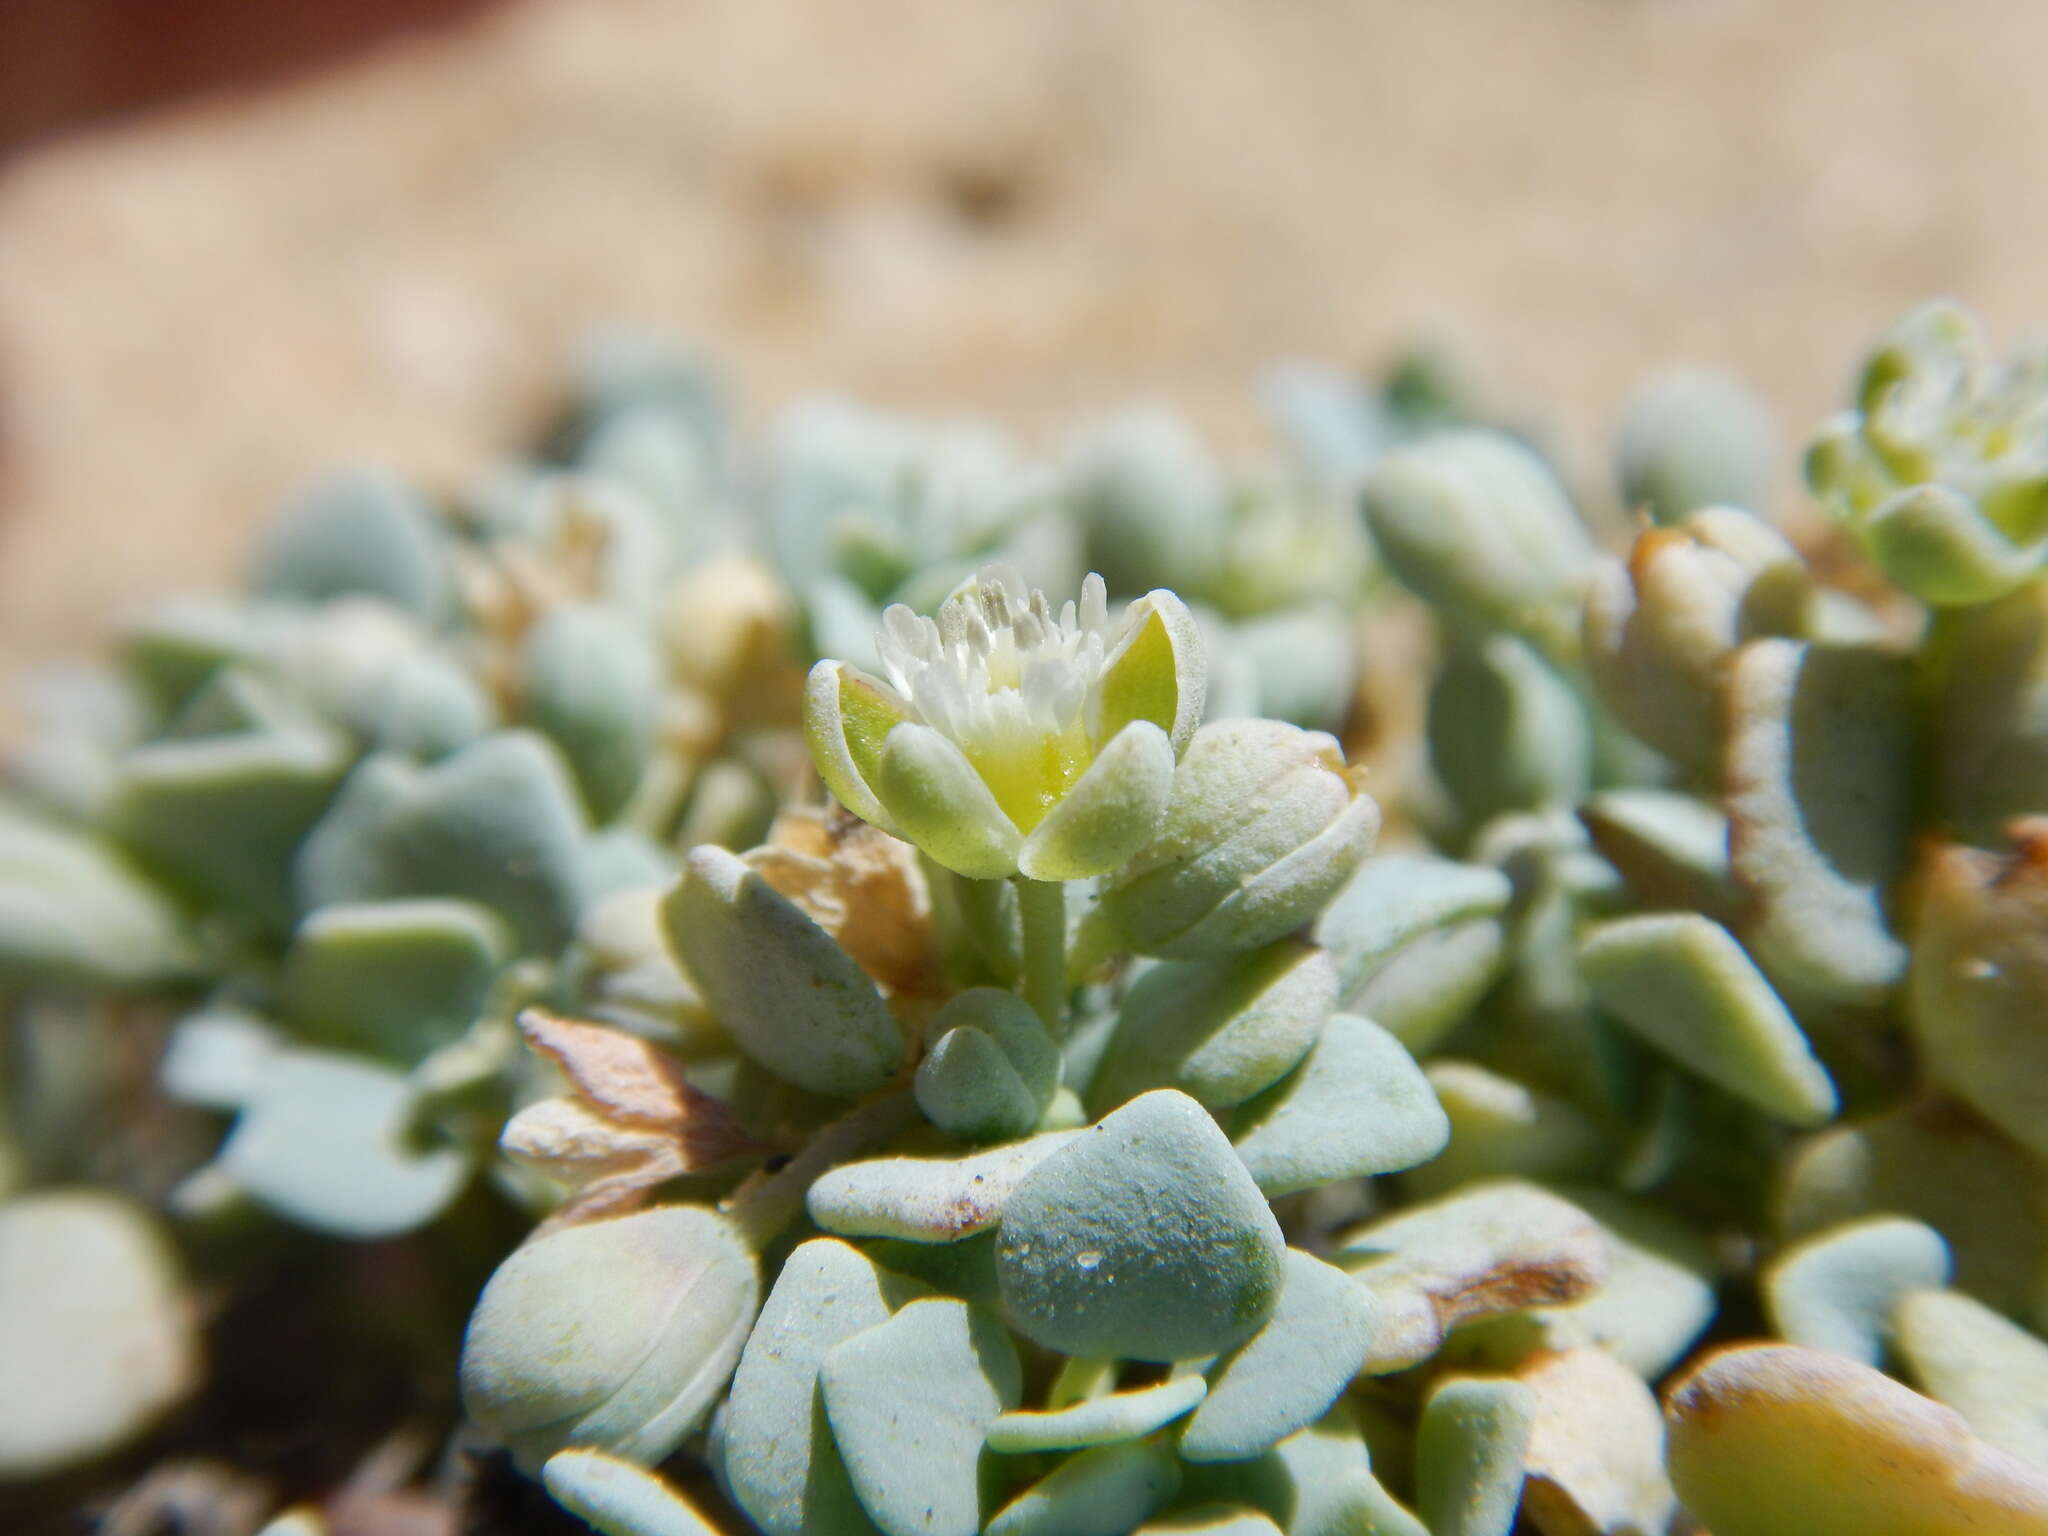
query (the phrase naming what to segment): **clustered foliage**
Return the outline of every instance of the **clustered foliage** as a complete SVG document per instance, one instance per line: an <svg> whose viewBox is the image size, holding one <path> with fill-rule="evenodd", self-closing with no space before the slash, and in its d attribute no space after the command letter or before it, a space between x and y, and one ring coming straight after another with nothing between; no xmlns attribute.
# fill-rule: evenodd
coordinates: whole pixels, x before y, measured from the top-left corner
<svg viewBox="0 0 2048 1536"><path fill-rule="evenodd" d="M787 412L758 459L737 455L700 369L633 343L599 349L540 454L441 506L379 476L339 477L292 507L262 543L245 596L169 604L125 629L115 664L54 687L0 805L0 972L8 1032L0 1290L0 1477L43 1478L138 1443L207 1387L188 1271L249 1288L281 1223L354 1249L408 1235L429 1272L489 1263L458 1364L469 1463L501 1450L564 1509L614 1536L1128 1536L1579 1536L2048 1533L2048 847L2048 701L2048 360L1991 361L1967 314L1932 304L1894 327L1806 458L1824 524L1773 521L1769 426L1729 380L1674 373L1639 396L1619 438L1620 509L1586 516L1534 442L1481 417L1443 367L1411 359L1382 388L1296 364L1268 381L1285 462L1228 474L1173 417L1141 411L1100 423L1039 464L979 426L913 423L820 401ZM96 1129L132 1119L138 1059L161 1087L146 1138ZM475 1478L445 1469L424 1487L490 1527ZM278 1515L277 1536L320 1532L333 1502ZM419 1317L418 1354L451 1371L452 1340Z"/></svg>

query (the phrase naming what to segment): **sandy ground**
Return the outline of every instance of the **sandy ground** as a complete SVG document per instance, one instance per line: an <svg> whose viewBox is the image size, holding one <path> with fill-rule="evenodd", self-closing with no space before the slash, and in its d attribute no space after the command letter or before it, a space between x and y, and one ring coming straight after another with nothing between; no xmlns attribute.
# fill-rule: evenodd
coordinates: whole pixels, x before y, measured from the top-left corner
<svg viewBox="0 0 2048 1536"><path fill-rule="evenodd" d="M1135 394L1164 394L1238 448L1257 442L1249 385L1259 365L1283 353L1363 361L1424 330L1466 337L1501 393L1552 421L1580 465L1598 464L1618 405L1647 365L1676 358L1735 366L1766 390L1792 441L1835 402L1855 350L1903 305L1936 290L1964 296L2003 334L2048 320L2048 91L2048 5L2038 0L1408 0L988 0L530 0L451 36L396 48L317 81L52 145L0 169L0 658L11 664L77 647L143 594L228 578L248 530L294 483L337 459L386 460L450 485L531 425L574 338L595 321L638 321L698 341L728 363L749 417L820 385L910 407L987 410L1034 434Z"/></svg>

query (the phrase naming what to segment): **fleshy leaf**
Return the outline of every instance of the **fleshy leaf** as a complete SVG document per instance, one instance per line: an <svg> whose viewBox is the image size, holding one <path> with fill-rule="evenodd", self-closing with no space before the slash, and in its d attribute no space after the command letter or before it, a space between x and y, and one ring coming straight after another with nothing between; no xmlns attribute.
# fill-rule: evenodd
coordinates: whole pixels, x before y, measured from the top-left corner
<svg viewBox="0 0 2048 1536"><path fill-rule="evenodd" d="M256 1092L263 1070L284 1045L278 1028L260 1017L236 1009L215 1006L188 1015L178 1021L158 1067L158 1084L166 1094L180 1101L230 1111L238 1109Z"/></svg>
<svg viewBox="0 0 2048 1536"><path fill-rule="evenodd" d="M1381 1485L1374 1473L1357 1416L1342 1398L1320 1421L1282 1440L1263 1461L1277 1465L1285 1477L1289 1497L1285 1523L1289 1536L1430 1536L1416 1516L1398 1503Z"/></svg>
<svg viewBox="0 0 2048 1536"><path fill-rule="evenodd" d="M479 1014L499 970L511 958L512 936L490 910L465 901L419 900L323 906L301 922L286 959L283 989L292 1020L314 1038L346 1050L360 1050L409 1064L461 1034Z"/></svg>
<svg viewBox="0 0 2048 1536"><path fill-rule="evenodd" d="M524 949L550 953L569 939L583 904L583 824L575 791L558 753L539 736L510 730L493 734L425 769L387 755L370 758L357 768L299 851L293 874L302 911L336 903L415 897L464 897L491 908L510 922Z"/></svg>
<svg viewBox="0 0 2048 1536"><path fill-rule="evenodd" d="M1927 731L1939 815L1964 841L1995 847L2002 827L2014 817L2048 810L2040 787L2048 778L2048 578L2036 578L1996 604L1946 613L1932 634L1924 656L1933 664L1936 686L1933 717Z"/></svg>
<svg viewBox="0 0 2048 1536"><path fill-rule="evenodd" d="M638 1465L598 1450L572 1449L556 1453L541 1468L542 1481L555 1502L605 1536L718 1536L718 1529L679 1492L660 1477Z"/></svg>
<svg viewBox="0 0 2048 1536"><path fill-rule="evenodd" d="M1717 1256L1706 1237L1661 1208L1600 1189L1569 1187L1561 1193L1600 1223L1613 1257L1605 1280L1583 1299L1484 1319L1456 1329L1446 1344L1445 1356L1473 1366L1507 1368L1529 1354L1597 1346L1646 1379L1660 1379L1706 1329L1716 1313Z"/></svg>
<svg viewBox="0 0 2048 1536"><path fill-rule="evenodd" d="M1693 512L1675 525L1649 529L1638 536L1624 561L1608 562L1588 585L1582 627L1587 669L1604 702L1625 726L1698 779L1712 780L1728 727L1719 703L1728 654L1745 642L1762 636L1803 633L1808 624L1812 583L1794 546L1765 522L1733 507L1715 506Z"/></svg>
<svg viewBox="0 0 2048 1536"><path fill-rule="evenodd" d="M1068 1458L1045 1477L1007 1503L987 1525L987 1536L1125 1536L1171 1499L1179 1486L1182 1472L1170 1449L1157 1440L1140 1440L1093 1448Z"/></svg>
<svg viewBox="0 0 2048 1536"><path fill-rule="evenodd" d="M266 1062L220 1155L220 1167L257 1201L299 1223L336 1236L364 1239L393 1236L431 1221L461 1192L474 1163L469 1151L450 1145L416 1148L409 1144L414 1092L404 1075L379 1063L338 1055L290 1050Z"/></svg>
<svg viewBox="0 0 2048 1536"><path fill-rule="evenodd" d="M1187 959L1260 947L1306 924L1358 866L1378 833L1379 813L1333 738L1271 720L1221 720L1198 730L1175 773L1170 806L1157 834L1103 889L1102 910L1132 946L1144 953Z"/></svg>
<svg viewBox="0 0 2048 1536"><path fill-rule="evenodd" d="M732 853L707 845L690 853L681 882L665 899L661 916L670 943L685 970L741 1049L776 1076L817 1093L852 1098L879 1088L895 1074L903 1058L902 1034L871 980L814 921Z"/></svg>
<svg viewBox="0 0 2048 1536"><path fill-rule="evenodd" d="M1304 1059L1287 1077L1239 1108L1232 1123L1235 1149L1263 1193L1272 1198L1344 1179L1396 1171L1419 1164L1443 1150L1450 1125L1419 1067L1397 1040L1369 1020L1340 1013L1332 1017Z"/></svg>
<svg viewBox="0 0 2048 1536"><path fill-rule="evenodd" d="M1666 1531L1676 1513L1676 1499L1664 1470L1664 1424L1656 1398L1642 1379L1601 1349L1583 1348L1536 1358L1515 1374L1533 1396L1533 1415L1525 1456L1524 1511L1539 1531L1615 1533Z"/></svg>
<svg viewBox="0 0 2048 1536"><path fill-rule="evenodd" d="M1608 790L1588 798L1577 812L1599 852L1624 875L1632 891L1647 908L1688 908L1723 922L1732 920L1740 905L1729 868L1727 819L1715 806L1694 797L1665 790L1636 788Z"/></svg>
<svg viewBox="0 0 2048 1536"><path fill-rule="evenodd" d="M1830 1352L1874 1367L1884 1364L1895 1306L1907 1291L1947 1284L1952 1268L1948 1247L1936 1231L1919 1222L1893 1217L1875 1217L1822 1233L1778 1255L1763 1272L1758 1287L1776 1333L1793 1344Z"/></svg>
<svg viewBox="0 0 2048 1536"><path fill-rule="evenodd" d="M1459 621L1476 629L1505 628L1548 645L1562 645L1571 631L1577 597L1594 555L1590 540L1553 473L1531 450L1502 432L1464 429L1438 432L1382 458L1365 484L1361 505L1379 549L1402 583Z"/></svg>
<svg viewBox="0 0 2048 1536"><path fill-rule="evenodd" d="M1424 1055L1438 1046L1469 1015L1507 971L1513 957L1507 925L1498 918L1477 918L1426 931L1402 946L1341 997L1345 1010L1375 1019L1409 1051Z"/></svg>
<svg viewBox="0 0 2048 1536"><path fill-rule="evenodd" d="M289 926L293 854L335 794L350 761L345 746L325 732L299 731L160 741L141 747L124 758L119 784L106 816L115 836L194 898L225 908L268 930Z"/></svg>
<svg viewBox="0 0 2048 1536"><path fill-rule="evenodd" d="M1766 510L1777 458L1771 416L1757 395L1736 376L1708 369L1686 368L1661 372L1636 391L1627 404L1615 454L1623 501L1631 508L1643 508L1659 524L1667 524L1698 508L1718 504L1740 506L1762 514Z"/></svg>
<svg viewBox="0 0 2048 1536"><path fill-rule="evenodd" d="M730 1223L706 1208L672 1205L557 1230L527 1242L500 1266L480 1296L465 1339L461 1367L463 1402L472 1420L504 1441L523 1467L533 1471L565 1446L592 1446L644 1464L661 1461L698 1425L725 1388L746 1341L759 1298L755 1259Z"/></svg>
<svg viewBox="0 0 2048 1536"><path fill-rule="evenodd" d="M110 847L95 839L0 806L0 977L8 981L54 979L117 987L153 983L178 974L192 962L189 937L171 903Z"/></svg>
<svg viewBox="0 0 2048 1536"><path fill-rule="evenodd" d="M525 718L555 742L573 772L592 820L602 825L624 808L640 779L658 738L663 682L660 659L648 634L614 609L596 605L563 605L548 612L527 634L522 659Z"/></svg>
<svg viewBox="0 0 2048 1536"><path fill-rule="evenodd" d="M42 1478L115 1450L148 1427L197 1385L201 1369L198 1321L167 1237L146 1210L118 1196L94 1191L53 1189L0 1203L0 1477L13 1482Z"/></svg>
<svg viewBox="0 0 2048 1536"><path fill-rule="evenodd" d="M1669 1471L1686 1512L1721 1536L1949 1536L1974 1529L2015 1536L2048 1534L2048 1477L1974 1436L1962 1418L1865 1365L1791 1345L1736 1346L1710 1356L1670 1388L1667 1405Z"/></svg>
<svg viewBox="0 0 2048 1536"><path fill-rule="evenodd" d="M1182 1417L1203 1400L1208 1384L1200 1375L1175 1376L1151 1386L1110 1393L1051 1410L1006 1412L991 1425L987 1441L989 1450L1006 1454L1091 1447L1139 1439Z"/></svg>
<svg viewBox="0 0 2048 1536"><path fill-rule="evenodd" d="M2048 999L2048 820L2030 819L2013 824L2018 848L2007 858L1958 845L1937 851L1925 878L1906 1008L1929 1075L1968 1103L1996 1127L2038 1157L2048 1156L2048 1050L2041 1026Z"/></svg>
<svg viewBox="0 0 2048 1536"><path fill-rule="evenodd" d="M1887 926L1884 900L1888 886L1903 873L1914 779L1909 666L1903 659L1872 649L1762 640L1738 650L1728 666L1725 698L1730 722L1723 773L1733 875L1757 906L1744 932L1767 971L1826 997L1857 1003L1878 1001L1905 971L1906 951Z"/></svg>
<svg viewBox="0 0 2048 1536"><path fill-rule="evenodd" d="M1508 635L1492 635L1476 647L1460 649L1446 661L1429 690L1426 729L1431 767L1450 794L1466 824L1476 826L1500 813L1570 804L1583 797L1591 782L1593 742L1586 710L1565 680L1527 643Z"/></svg>
<svg viewBox="0 0 2048 1536"><path fill-rule="evenodd" d="M1905 1105L1876 1117L1819 1132L1790 1149L1781 1165L1776 1196L1776 1224L1784 1239L1799 1239L1862 1216L1888 1212L1913 1217L1940 1232L1953 1252L1958 1285L2002 1310L2044 1322L2039 1278L2048 1260L2040 1213L2048 1208L2048 1183L2036 1159L1949 1101Z"/></svg>
<svg viewBox="0 0 2048 1536"><path fill-rule="evenodd" d="M1265 1513L1242 1506L1216 1503L1206 1504L1150 1520L1138 1528L1133 1536L1283 1536L1280 1528Z"/></svg>
<svg viewBox="0 0 2048 1536"><path fill-rule="evenodd" d="M1023 1136L1034 1128L1059 1087L1061 1052L1034 1010L1013 992L982 986L954 995L926 1026L931 1046L917 1071L914 1087L919 1106L933 1124L966 1141L991 1141Z"/></svg>
<svg viewBox="0 0 2048 1536"><path fill-rule="evenodd" d="M820 1176L810 1187L806 1202L812 1219L822 1228L849 1236L898 1238L923 1243L951 1243L994 1226L1021 1182L1042 1162L1083 1133L1071 1130L1050 1132L956 1159L888 1157L843 1164Z"/></svg>
<svg viewBox="0 0 2048 1536"><path fill-rule="evenodd" d="M894 1308L917 1294L913 1285L887 1273L849 1245L830 1238L804 1242L787 1259L749 1337L734 1377L724 1424L724 1469L733 1499L768 1536L830 1536L871 1529L824 1416L817 1376L825 1356L838 1344L888 1320Z"/></svg>
<svg viewBox="0 0 2048 1536"><path fill-rule="evenodd" d="M1270 1086L1302 1060L1336 1006L1336 969L1327 952L1290 939L1260 951L1208 961L1163 962L1140 975L1123 998L1119 1024L1090 1083L1089 1103L1102 1113L1151 1088L1175 1087L1211 1109L1230 1108Z"/></svg>
<svg viewBox="0 0 2048 1536"><path fill-rule="evenodd" d="M1217 1353L1256 1333L1278 1301L1284 1246L1272 1212L1213 1120L1193 1100L1170 1089L1142 1095L1066 1143L1029 1172L1002 1206L997 1270L1011 1323L1035 1342L1069 1355L1173 1361Z"/></svg>
<svg viewBox="0 0 2048 1536"><path fill-rule="evenodd" d="M447 603L451 585L445 543L432 509L407 483L383 472L357 471L334 474L298 498L270 529L260 545L252 578L252 589L263 595L320 604L343 596L372 596L426 619L438 618Z"/></svg>
<svg viewBox="0 0 2048 1536"><path fill-rule="evenodd" d="M1406 853L1386 853L1368 860L1315 920L1314 940L1334 953L1340 969L1340 984L1347 998L1405 946L1419 936L1469 919L1491 917L1505 909L1513 891L1506 875L1490 867Z"/></svg>
<svg viewBox="0 0 2048 1536"><path fill-rule="evenodd" d="M920 1108L930 1122L963 1141L980 1142L1005 1140L1026 1134L1037 1121L1041 1108L996 1040L980 1028L967 1026L951 1028L936 1040L918 1067L913 1088Z"/></svg>
<svg viewBox="0 0 2048 1536"><path fill-rule="evenodd" d="M910 1302L892 1317L828 1349L819 1372L822 1396L836 1442L862 1506L888 1536L975 1536L982 1528L983 1493L982 1448L989 1426L1021 1397L1021 1375L1015 1349L995 1317L958 1300L935 1298Z"/></svg>
<svg viewBox="0 0 2048 1536"><path fill-rule="evenodd" d="M1524 1458L1531 1440L1536 1410L1536 1396L1522 1383L1510 1380L1453 1377L1440 1382L1424 1405L1417 1436L1416 1471L1419 1510L1432 1536L1508 1536L1519 1508L1524 1475Z"/></svg>
<svg viewBox="0 0 2048 1536"><path fill-rule="evenodd" d="M1654 1047L1767 1114L1795 1125L1814 1125L1834 1115L1838 1102L1835 1087L1784 1004L1727 930L1703 917L1682 912L1615 919L1595 929L1580 947L1581 969L1599 1003Z"/></svg>
<svg viewBox="0 0 2048 1536"><path fill-rule="evenodd" d="M1893 1348L1909 1375L1929 1397L1957 1411L1984 1440L2048 1473L2048 1343L1975 1300L1954 1290L1925 1289L1906 1292L1893 1310Z"/></svg>
<svg viewBox="0 0 2048 1536"><path fill-rule="evenodd" d="M1413 1195L1426 1198L1481 1179L1510 1175L1539 1179L1588 1177L1604 1166L1611 1156L1607 1137L1600 1126L1570 1102L1534 1089L1471 1062L1438 1056L1424 1069L1430 1088L1450 1123L1450 1142L1438 1156L1408 1171L1402 1187Z"/></svg>
<svg viewBox="0 0 2048 1536"><path fill-rule="evenodd" d="M1351 1276L1302 1251L1289 1248L1280 1302L1262 1330L1217 1366L1213 1385L1178 1441L1183 1458L1192 1461L1229 1461L1255 1456L1322 1417L1362 1366L1371 1340L1371 1305Z"/></svg>
<svg viewBox="0 0 2048 1536"><path fill-rule="evenodd" d="M1363 1369L1378 1375L1415 1365L1436 1352L1450 1329L1475 1319L1579 1300L1605 1280L1612 1262L1610 1244L1599 1226L1579 1209L1536 1186L1511 1180L1467 1188L1445 1199L1411 1207L1342 1235L1335 1262L1350 1272L1372 1300L1372 1340Z"/></svg>

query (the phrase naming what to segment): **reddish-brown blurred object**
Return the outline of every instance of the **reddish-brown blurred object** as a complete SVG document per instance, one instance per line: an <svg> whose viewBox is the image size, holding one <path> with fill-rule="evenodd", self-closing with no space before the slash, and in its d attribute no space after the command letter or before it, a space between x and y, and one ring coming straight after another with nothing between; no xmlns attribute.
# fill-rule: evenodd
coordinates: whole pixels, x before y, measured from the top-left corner
<svg viewBox="0 0 2048 1536"><path fill-rule="evenodd" d="M495 0L0 0L0 153L67 126L224 87L272 81L320 65L409 31L448 22L489 7Z"/></svg>

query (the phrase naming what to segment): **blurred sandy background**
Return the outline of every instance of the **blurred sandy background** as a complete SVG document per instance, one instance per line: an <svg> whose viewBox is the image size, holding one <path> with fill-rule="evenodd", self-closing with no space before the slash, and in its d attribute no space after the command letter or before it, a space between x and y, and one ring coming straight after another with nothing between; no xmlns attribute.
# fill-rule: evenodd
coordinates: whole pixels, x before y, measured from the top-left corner
<svg viewBox="0 0 2048 1536"><path fill-rule="evenodd" d="M1259 364L1285 353L1362 362L1425 330L1465 336L1503 395L1550 420L1579 464L1598 464L1618 405L1647 365L1678 359L1732 365L1767 390L1791 441L1835 403L1854 351L1907 302L1939 290L1971 300L2003 336L2047 321L2048 5L2039 0L1357 0L523 0L354 57L312 77L195 100L38 143L0 162L0 660L48 656L90 639L139 595L228 577L250 526L307 474L338 459L381 459L451 484L531 426L575 337L595 321L642 321L722 356L749 418L819 385L909 407L985 409L1034 434L1136 394L1166 395L1235 447L1257 444L1250 386Z"/></svg>

